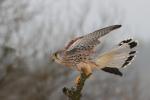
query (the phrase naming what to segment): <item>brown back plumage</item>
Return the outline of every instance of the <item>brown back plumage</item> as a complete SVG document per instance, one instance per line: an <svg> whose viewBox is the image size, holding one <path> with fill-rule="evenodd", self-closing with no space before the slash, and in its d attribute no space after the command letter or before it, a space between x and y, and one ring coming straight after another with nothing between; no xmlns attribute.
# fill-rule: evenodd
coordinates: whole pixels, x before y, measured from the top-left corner
<svg viewBox="0 0 150 100"><path fill-rule="evenodd" d="M66 47L64 48L65 54L64 60L65 60L73 64L74 65L75 65L83 61L89 60L90 58L90 56L93 52L94 47L100 43L100 41L98 39L103 36L107 34L113 30L117 29L118 28L122 26L120 25L114 25L104 28L101 29L88 34L84 36L78 37L70 41Z"/></svg>

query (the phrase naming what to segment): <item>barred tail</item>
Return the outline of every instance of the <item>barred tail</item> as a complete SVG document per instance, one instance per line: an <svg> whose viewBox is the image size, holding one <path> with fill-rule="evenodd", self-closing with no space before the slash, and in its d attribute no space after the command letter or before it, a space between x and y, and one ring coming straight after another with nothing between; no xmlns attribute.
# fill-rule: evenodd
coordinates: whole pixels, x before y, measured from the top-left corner
<svg viewBox="0 0 150 100"><path fill-rule="evenodd" d="M126 39L128 40L124 40L117 45L119 46L115 48L110 51L105 53L97 58L96 61L95 61L98 66L98 68L102 69L104 71L118 75L122 76L122 74L119 70L119 68L124 68L131 63L135 56L136 52L134 49L137 45L137 41L135 41L132 39Z"/></svg>

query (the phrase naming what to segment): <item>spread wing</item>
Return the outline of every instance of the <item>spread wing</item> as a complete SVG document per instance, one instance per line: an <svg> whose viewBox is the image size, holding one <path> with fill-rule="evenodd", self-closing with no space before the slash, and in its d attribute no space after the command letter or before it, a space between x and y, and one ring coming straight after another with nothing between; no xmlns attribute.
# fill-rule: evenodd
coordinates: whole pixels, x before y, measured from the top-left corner
<svg viewBox="0 0 150 100"><path fill-rule="evenodd" d="M111 25L113 26L106 27L93 32L81 37L77 38L76 38L70 42L69 43L66 47L65 50L66 48L66 53L72 54L75 53L87 53L91 54L90 53L96 45L98 45L100 42L98 39L103 36L116 29L121 27L121 25Z"/></svg>

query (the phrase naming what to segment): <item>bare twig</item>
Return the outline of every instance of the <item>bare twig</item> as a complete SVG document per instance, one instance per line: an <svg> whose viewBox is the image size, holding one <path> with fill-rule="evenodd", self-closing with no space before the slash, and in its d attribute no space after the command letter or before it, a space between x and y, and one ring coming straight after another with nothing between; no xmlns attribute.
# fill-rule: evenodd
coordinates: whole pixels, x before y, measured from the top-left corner
<svg viewBox="0 0 150 100"><path fill-rule="evenodd" d="M71 87L71 89L70 89L66 87L63 88L63 92L69 99L70 100L80 100L80 99L82 95L82 93L81 92L84 86L85 82L90 76L92 74L87 75L83 73L81 73L80 77L78 81L78 82L75 87Z"/></svg>

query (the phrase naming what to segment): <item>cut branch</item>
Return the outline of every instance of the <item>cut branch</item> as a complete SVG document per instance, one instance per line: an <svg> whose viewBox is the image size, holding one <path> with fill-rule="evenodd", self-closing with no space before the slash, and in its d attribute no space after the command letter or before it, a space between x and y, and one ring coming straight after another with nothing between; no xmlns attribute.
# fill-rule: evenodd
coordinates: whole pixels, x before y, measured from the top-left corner
<svg viewBox="0 0 150 100"><path fill-rule="evenodd" d="M84 86L85 82L90 76L92 74L87 75L83 73L81 73L77 83L75 87L71 87L71 89L70 89L66 87L63 88L63 92L69 99L70 100L80 100L80 99L82 95L82 93L81 92Z"/></svg>

